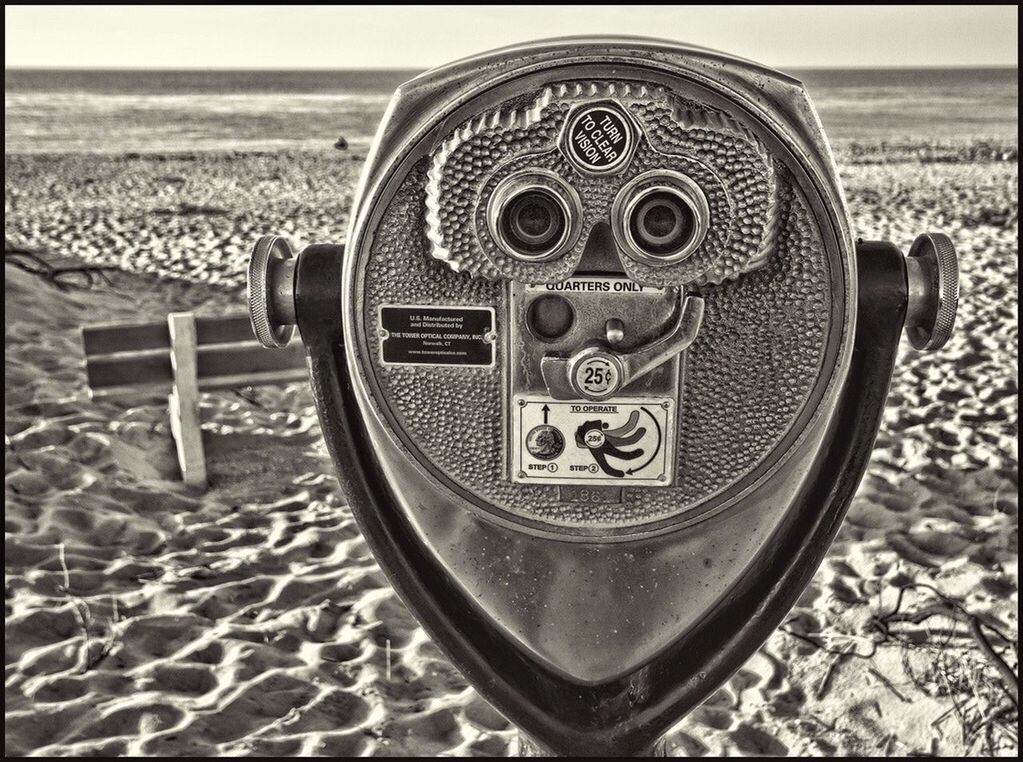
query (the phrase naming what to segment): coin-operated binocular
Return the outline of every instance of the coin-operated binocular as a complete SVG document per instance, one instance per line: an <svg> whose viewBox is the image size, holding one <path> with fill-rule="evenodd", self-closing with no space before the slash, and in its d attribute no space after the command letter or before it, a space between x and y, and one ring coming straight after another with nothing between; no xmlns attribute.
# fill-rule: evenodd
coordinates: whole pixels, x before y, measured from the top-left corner
<svg viewBox="0 0 1023 762"><path fill-rule="evenodd" d="M260 240L250 265L250 303L255 334L268 346L281 346L297 324L307 349L313 394L339 480L367 540L400 596L472 684L544 751L569 754L649 753L662 733L730 676L775 629L818 568L862 476L880 421L903 327L916 349L938 349L951 335L958 297L956 255L945 235L923 234L905 257L893 244L856 241L830 149L801 82L762 66L705 49L637 38L572 38L504 49L441 67L399 87L363 169L345 246L311 245L295 259L281 237Z"/></svg>

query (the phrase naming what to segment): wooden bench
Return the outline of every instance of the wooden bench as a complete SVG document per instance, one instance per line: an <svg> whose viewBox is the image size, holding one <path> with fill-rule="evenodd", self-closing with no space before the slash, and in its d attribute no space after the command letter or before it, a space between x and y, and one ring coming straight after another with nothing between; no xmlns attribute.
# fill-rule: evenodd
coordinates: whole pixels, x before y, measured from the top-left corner
<svg viewBox="0 0 1023 762"><path fill-rule="evenodd" d="M169 314L165 322L87 326L81 330L89 395L92 399L118 398L141 394L165 393L169 395L170 422L183 481L190 486L206 486L207 476L199 411L199 394L211 390L282 384L305 380L307 375L304 349L299 341L281 350L267 350L256 341L247 314L218 317L201 317L186 312Z"/></svg>

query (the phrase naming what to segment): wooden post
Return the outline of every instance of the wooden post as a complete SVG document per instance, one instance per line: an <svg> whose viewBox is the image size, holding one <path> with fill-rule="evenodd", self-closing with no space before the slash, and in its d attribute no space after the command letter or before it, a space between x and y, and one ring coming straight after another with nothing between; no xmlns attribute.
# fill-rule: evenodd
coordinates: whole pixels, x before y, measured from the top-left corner
<svg viewBox="0 0 1023 762"><path fill-rule="evenodd" d="M174 381L169 400L171 430L176 446L182 478L185 484L196 487L206 487L207 475L201 431L197 366L197 336L194 315L188 312L168 314L168 323L171 343L170 352Z"/></svg>

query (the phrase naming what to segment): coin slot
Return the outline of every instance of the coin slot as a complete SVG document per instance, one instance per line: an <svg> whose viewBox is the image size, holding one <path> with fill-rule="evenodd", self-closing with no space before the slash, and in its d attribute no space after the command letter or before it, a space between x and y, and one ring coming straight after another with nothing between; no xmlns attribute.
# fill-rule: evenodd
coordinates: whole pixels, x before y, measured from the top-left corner
<svg viewBox="0 0 1023 762"><path fill-rule="evenodd" d="M527 308L526 322L530 332L540 340L549 342L557 340L565 336L571 329L575 320L575 312L570 302L560 295L542 295L532 301Z"/></svg>

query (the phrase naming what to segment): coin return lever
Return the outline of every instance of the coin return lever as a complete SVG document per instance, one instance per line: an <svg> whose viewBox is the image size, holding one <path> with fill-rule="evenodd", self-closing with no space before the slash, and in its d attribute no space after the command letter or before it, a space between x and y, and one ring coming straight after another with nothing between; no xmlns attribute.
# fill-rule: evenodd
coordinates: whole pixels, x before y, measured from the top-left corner
<svg viewBox="0 0 1023 762"><path fill-rule="evenodd" d="M571 399L580 397L594 401L607 399L668 360L676 357L694 341L702 321L704 304L700 297L688 296L683 298L677 319L665 335L654 341L628 352L620 352L608 346L620 343L628 327L620 319L612 318L605 323L605 342L592 342L567 357L546 354L541 361L541 372L548 391L554 399Z"/></svg>

